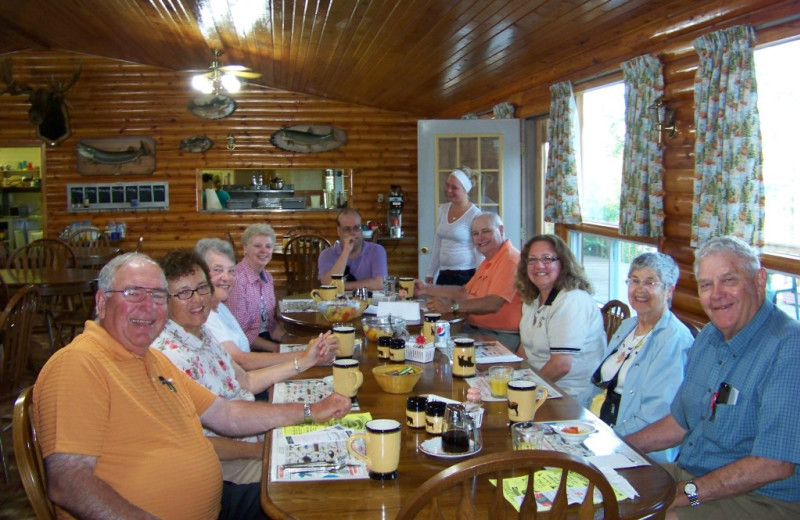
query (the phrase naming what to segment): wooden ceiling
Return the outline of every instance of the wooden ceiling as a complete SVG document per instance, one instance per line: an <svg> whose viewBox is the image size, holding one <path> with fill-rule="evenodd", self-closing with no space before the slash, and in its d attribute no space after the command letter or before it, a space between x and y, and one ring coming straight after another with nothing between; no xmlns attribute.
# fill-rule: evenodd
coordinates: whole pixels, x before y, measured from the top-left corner
<svg viewBox="0 0 800 520"><path fill-rule="evenodd" d="M554 70L585 70L598 61L595 53L610 46L641 53L672 20L688 19L685 14L706 3L711 17L733 8L737 1L663 0L192 0L51 0L17 1L0 1L0 54L24 50L58 49L117 59L179 71L209 67L213 48L224 48L223 64L242 64L262 74L254 84L423 116L452 115L485 110L540 78L552 78Z"/></svg>

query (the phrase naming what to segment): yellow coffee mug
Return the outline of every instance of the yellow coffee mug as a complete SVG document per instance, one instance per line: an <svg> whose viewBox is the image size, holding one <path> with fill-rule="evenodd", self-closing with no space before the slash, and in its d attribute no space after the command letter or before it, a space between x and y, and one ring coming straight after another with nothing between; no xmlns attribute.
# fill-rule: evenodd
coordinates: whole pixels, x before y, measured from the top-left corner
<svg viewBox="0 0 800 520"><path fill-rule="evenodd" d="M348 358L352 358L354 353L355 337L355 328L348 325L337 325L332 328L334 336L338 339L339 347L336 356L337 359Z"/></svg>
<svg viewBox="0 0 800 520"><path fill-rule="evenodd" d="M396 480L399 463L401 443L401 424L397 421L389 419L378 419L366 422L366 432L351 435L347 441L347 449L353 456L367 463L369 477L376 480ZM360 453L354 449L353 444L358 439L363 439L366 446L366 455Z"/></svg>
<svg viewBox="0 0 800 520"><path fill-rule="evenodd" d="M406 299L412 299L414 295L414 278L410 277L400 277L398 280L398 284L399 288L398 293ZM403 296L403 291L406 293Z"/></svg>
<svg viewBox="0 0 800 520"><path fill-rule="evenodd" d="M512 422L522 422L533 421L536 410L546 401L548 394L547 389L543 387L539 387L535 382L526 380L513 380L508 382L507 389L507 395L508 419Z"/></svg>
<svg viewBox="0 0 800 520"><path fill-rule="evenodd" d="M319 288L315 289L310 292L310 296L317 302L322 301L331 301L336 299L336 291L337 289L335 285L324 285Z"/></svg>
<svg viewBox="0 0 800 520"><path fill-rule="evenodd" d="M363 382L363 374L359 369L359 361L354 359L338 359L333 362L333 381L334 391L347 397L355 397L359 388Z"/></svg>

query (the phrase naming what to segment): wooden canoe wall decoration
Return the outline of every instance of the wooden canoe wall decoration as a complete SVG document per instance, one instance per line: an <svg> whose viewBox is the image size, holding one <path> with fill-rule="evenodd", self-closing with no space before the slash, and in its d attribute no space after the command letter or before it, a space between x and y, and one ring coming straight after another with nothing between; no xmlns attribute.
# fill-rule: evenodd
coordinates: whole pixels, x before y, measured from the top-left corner
<svg viewBox="0 0 800 520"><path fill-rule="evenodd" d="M155 170L156 148L154 140L149 137L125 137L123 138L109 138L87 139L80 140L77 145L77 170L82 175L115 175L152 174Z"/></svg>
<svg viewBox="0 0 800 520"><path fill-rule="evenodd" d="M281 128L270 138L273 145L281 149L301 153L319 153L334 150L347 143L347 135L345 131L332 125L315 125L297 125Z"/></svg>

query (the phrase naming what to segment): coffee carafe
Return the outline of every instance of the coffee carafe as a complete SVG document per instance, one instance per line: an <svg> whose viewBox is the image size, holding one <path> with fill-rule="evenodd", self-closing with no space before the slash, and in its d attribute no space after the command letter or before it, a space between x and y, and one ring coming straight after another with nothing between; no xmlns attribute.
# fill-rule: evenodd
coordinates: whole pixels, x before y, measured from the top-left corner
<svg viewBox="0 0 800 520"><path fill-rule="evenodd" d="M463 405L459 404L447 404L445 410L443 429L441 439L441 443L443 452L451 454L461 454L475 452L481 448L482 444L480 429L476 427L474 420L466 411Z"/></svg>

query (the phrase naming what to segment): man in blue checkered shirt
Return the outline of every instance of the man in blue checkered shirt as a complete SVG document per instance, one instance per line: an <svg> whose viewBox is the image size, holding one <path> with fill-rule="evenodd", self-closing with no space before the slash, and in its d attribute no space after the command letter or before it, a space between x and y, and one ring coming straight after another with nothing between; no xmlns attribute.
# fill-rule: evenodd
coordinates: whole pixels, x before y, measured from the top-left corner
<svg viewBox="0 0 800 520"><path fill-rule="evenodd" d="M701 304L711 321L698 336L689 354L686 377L671 406L671 413L656 423L629 436L626 440L646 453L678 445L681 451L676 463L666 466L678 483L675 500L666 518L723 520L759 518L782 519L800 519L800 434L800 410L797 387L800 377L800 323L791 319L765 298L767 272L761 265L757 251L738 238L718 237L708 241L696 251L694 268Z"/></svg>

